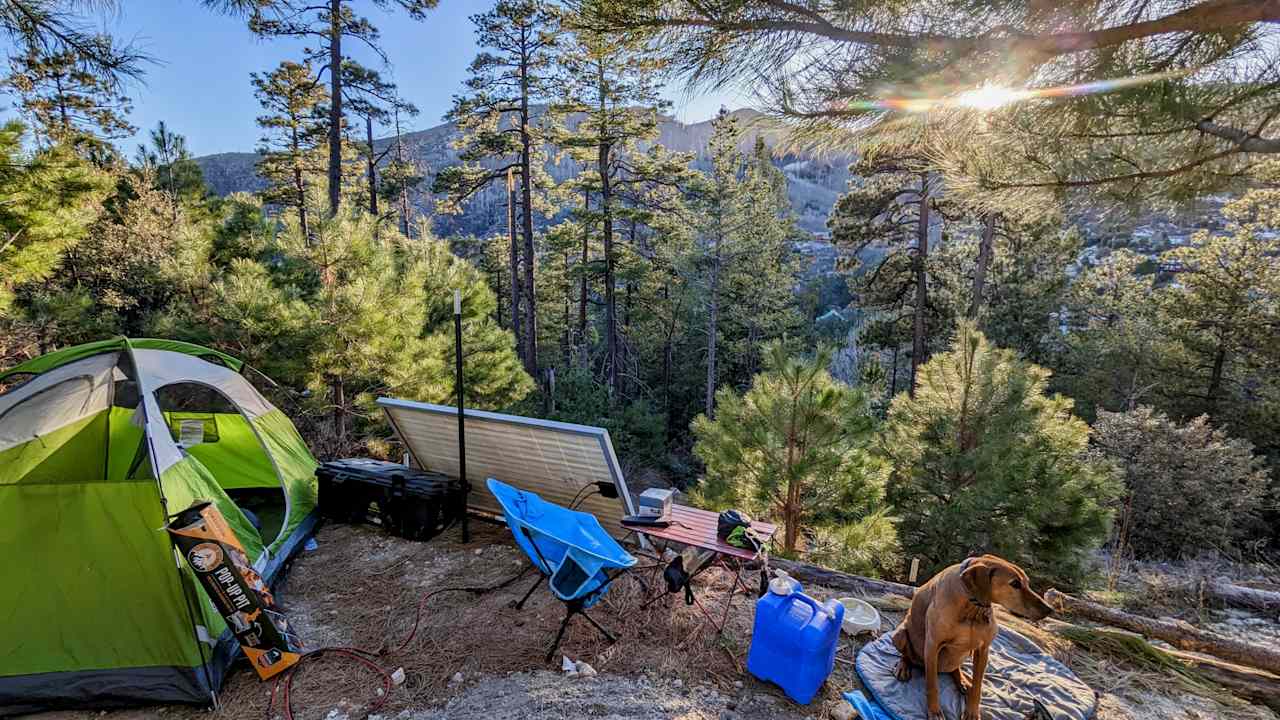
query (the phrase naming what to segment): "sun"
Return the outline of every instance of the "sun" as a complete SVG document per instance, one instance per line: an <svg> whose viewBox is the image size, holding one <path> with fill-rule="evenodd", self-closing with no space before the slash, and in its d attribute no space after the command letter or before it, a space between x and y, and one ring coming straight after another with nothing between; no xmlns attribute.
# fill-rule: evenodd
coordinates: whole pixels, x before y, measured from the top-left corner
<svg viewBox="0 0 1280 720"><path fill-rule="evenodd" d="M974 89L962 93L954 98L953 103L958 106L984 111L991 111L1025 98L1030 94L1028 91L999 86L988 83Z"/></svg>

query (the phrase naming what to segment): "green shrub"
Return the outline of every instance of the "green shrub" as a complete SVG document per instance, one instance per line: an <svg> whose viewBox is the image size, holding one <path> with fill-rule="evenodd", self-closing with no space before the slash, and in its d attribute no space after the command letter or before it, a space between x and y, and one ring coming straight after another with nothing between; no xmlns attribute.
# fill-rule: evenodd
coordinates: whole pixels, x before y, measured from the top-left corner
<svg viewBox="0 0 1280 720"><path fill-rule="evenodd" d="M814 529L808 551L808 559L817 564L850 573L874 577L893 577L901 574L903 562L896 526L896 518L891 517L888 508L882 508L854 521L836 525L822 525Z"/></svg>
<svg viewBox="0 0 1280 720"><path fill-rule="evenodd" d="M1071 400L1044 394L1049 372L991 344L972 325L962 324L950 350L935 356L921 367L914 399L903 393L894 400L877 448L891 466L887 495L899 519L899 535L906 554L921 557L925 576L970 555L991 552L1017 563L1037 578L1071 581L1082 577L1089 553L1105 539L1118 486L1108 468L1088 453L1089 427L1071 413Z"/></svg>
<svg viewBox="0 0 1280 720"><path fill-rule="evenodd" d="M630 401L611 407L607 387L596 379L589 369L571 368L557 372L554 395L550 403L545 388L529 396L513 410L518 413L557 421L602 427L608 430L613 447L625 469L662 467L666 460L666 428L663 415L652 410L648 403L642 400Z"/></svg>
<svg viewBox="0 0 1280 720"><path fill-rule="evenodd" d="M1173 558L1192 556L1210 549L1232 552L1242 549L1247 540L1264 535L1259 523L1267 486L1267 475L1263 459L1254 455L1252 445L1211 426L1206 415L1181 425L1147 406L1123 413L1100 411L1094 427L1095 447L1121 470L1126 491L1114 537L1117 549L1144 558Z"/></svg>
<svg viewBox="0 0 1280 720"><path fill-rule="evenodd" d="M775 342L765 346L765 370L754 377L750 389L741 395L726 387L717 392L716 417L697 416L692 426L696 441L694 450L707 469L697 495L701 502L716 507L734 506L781 521L783 551L790 554L799 550L807 525L816 521L849 521L877 508L881 490L881 466L867 454L874 427L863 392L835 380L825 371L832 352L824 347L811 359L788 357L783 344Z"/></svg>

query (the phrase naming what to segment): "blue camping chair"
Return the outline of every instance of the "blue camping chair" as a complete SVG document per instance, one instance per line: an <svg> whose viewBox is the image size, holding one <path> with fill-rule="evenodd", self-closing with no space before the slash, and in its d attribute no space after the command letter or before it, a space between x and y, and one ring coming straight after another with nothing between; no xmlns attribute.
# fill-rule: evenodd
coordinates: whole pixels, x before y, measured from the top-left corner
<svg viewBox="0 0 1280 720"><path fill-rule="evenodd" d="M535 493L524 491L490 478L487 486L502 508L507 524L518 544L542 576L514 606L519 610L546 578L551 593L566 605L566 615L546 656L549 661L558 648L568 624L576 614L582 615L610 642L617 641L614 636L585 612L607 592L610 582L638 561L602 529L595 515L568 509L542 499Z"/></svg>

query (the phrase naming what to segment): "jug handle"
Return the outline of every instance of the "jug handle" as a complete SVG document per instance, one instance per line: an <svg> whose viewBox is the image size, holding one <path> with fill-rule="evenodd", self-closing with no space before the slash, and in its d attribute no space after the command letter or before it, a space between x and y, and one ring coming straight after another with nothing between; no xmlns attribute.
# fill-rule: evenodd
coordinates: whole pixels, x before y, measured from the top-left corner
<svg viewBox="0 0 1280 720"><path fill-rule="evenodd" d="M825 608L819 604L812 598L806 595L799 593L795 593L790 597L793 599L799 600L810 606L814 610L815 614L820 613L826 613Z"/></svg>
<svg viewBox="0 0 1280 720"><path fill-rule="evenodd" d="M801 593L794 593L791 597L807 604L813 609L815 615L820 614L832 614L837 620L842 622L843 618L842 608L838 608L835 613L830 613L825 606L808 596Z"/></svg>

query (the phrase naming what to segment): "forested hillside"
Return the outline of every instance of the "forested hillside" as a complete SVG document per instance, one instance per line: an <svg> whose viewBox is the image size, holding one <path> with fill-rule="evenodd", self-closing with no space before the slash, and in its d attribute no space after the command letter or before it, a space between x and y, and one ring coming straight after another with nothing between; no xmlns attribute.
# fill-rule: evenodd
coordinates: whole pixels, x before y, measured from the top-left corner
<svg viewBox="0 0 1280 720"><path fill-rule="evenodd" d="M826 219L836 199L848 183L848 159L841 155L817 159L804 155L782 155L774 161L785 173L798 227L812 233L826 234ZM461 135L453 123L444 123L425 130L404 133L399 137L379 137L372 143L376 153L382 153L398 142L403 144L404 153L422 173L431 174L459 163L458 150L452 145ZM259 192L267 182L258 172L258 153L244 152L195 157L211 191L222 196L235 192ZM501 190L490 188L475 194L458 215L439 215L434 218L436 232L484 235L505 229L505 199ZM692 154L694 166L704 171L711 167L708 152L712 120L685 124L667 116L659 120L657 136L652 142L674 152ZM744 127L740 149L749 150L757 136L768 131L761 113L741 109L733 113ZM570 157L560 158L548 157L546 171L557 182L563 182L582 172L582 168ZM420 211L431 213L435 199L430 193L414 193L412 200ZM579 122L581 118L569 118L569 123ZM545 114L546 106L536 109Z"/></svg>

